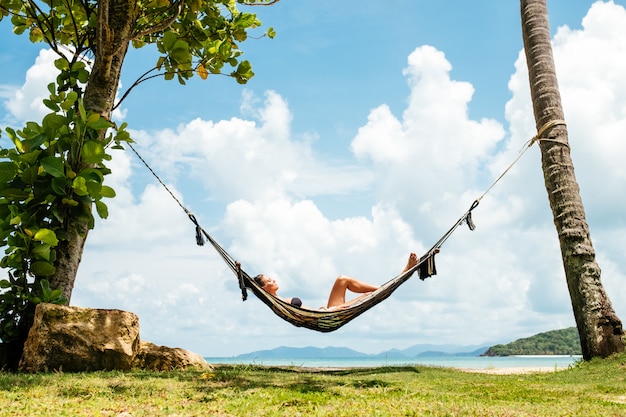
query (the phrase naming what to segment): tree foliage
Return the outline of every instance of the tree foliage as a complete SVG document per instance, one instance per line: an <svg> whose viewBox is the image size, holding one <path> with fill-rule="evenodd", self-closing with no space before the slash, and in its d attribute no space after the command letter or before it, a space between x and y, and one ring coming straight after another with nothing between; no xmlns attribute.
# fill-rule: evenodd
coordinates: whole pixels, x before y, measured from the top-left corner
<svg viewBox="0 0 626 417"><path fill-rule="evenodd" d="M43 287L41 279L55 274L57 257L55 249L60 240L67 239L66 224L69 217L84 219L91 229L95 221L92 211L92 205L100 217L106 218L109 212L103 199L116 196L114 190L104 184L104 176L110 172L103 162L112 159L105 150L113 144L118 148L120 141L130 139L123 126L113 130L101 141L99 132L109 129L113 124L96 113L86 111L76 91L60 91L56 83L48 85L50 96L44 103L52 112L46 115L41 123L29 122L18 132L7 126L6 131L15 148L0 150L0 243L6 247L5 255L0 261L0 266L9 270L9 280L0 280L0 286L6 289L0 296L0 340L11 340L19 326L19 321L29 302L39 302L45 294L48 281ZM67 79L68 73L77 72L77 79L86 77L83 63L77 62L69 69L65 60L60 59L54 64L62 70L57 82ZM62 303L66 298L59 296L52 299Z"/></svg>
<svg viewBox="0 0 626 417"><path fill-rule="evenodd" d="M43 101L49 112L40 122L28 121L22 129L4 128L13 148L0 148L0 246L6 248L0 266L8 270L8 279L0 280L0 341L8 342L16 338L21 321L27 316L28 306L40 301L64 302L69 300L85 239L95 223L93 209L103 219L109 215L104 199L115 197L115 191L104 183L110 169L105 165L111 158L109 151L132 141L124 123L118 127L111 119L111 113L120 103L115 103L123 61L129 47L139 48L154 45L156 52L155 63L130 89L147 79L158 77L183 84L196 74L203 79L219 74L232 77L239 83L246 83L254 74L250 63L243 59L239 44L249 38L249 31L262 25L255 14L238 11L238 4L256 5L273 4L276 0L0 0L0 25L10 19L15 35L28 35L31 42L45 44L58 55L55 66L59 76L48 87L49 97ZM270 28L263 36L274 37L274 31Z"/></svg>
<svg viewBox="0 0 626 417"><path fill-rule="evenodd" d="M500 356L523 355L581 355L581 346L578 332L576 326L564 329L551 331L535 335L531 337L519 339L509 344L501 344L490 347L482 356Z"/></svg>

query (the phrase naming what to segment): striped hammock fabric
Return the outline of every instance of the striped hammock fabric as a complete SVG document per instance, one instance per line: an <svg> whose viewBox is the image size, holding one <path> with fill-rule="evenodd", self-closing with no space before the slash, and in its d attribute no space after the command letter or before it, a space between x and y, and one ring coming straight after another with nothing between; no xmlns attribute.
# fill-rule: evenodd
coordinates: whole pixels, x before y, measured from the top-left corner
<svg viewBox="0 0 626 417"><path fill-rule="evenodd" d="M289 303L266 292L256 282L241 269L237 270L244 299L246 298L246 289L249 289L279 317L297 327L302 327L321 332L331 332L338 329L389 297L398 287L411 278L416 270L422 280L436 274L434 254L428 256L424 256L415 267L395 277L384 284L378 289L346 307L341 309L331 310L317 310L293 306Z"/></svg>

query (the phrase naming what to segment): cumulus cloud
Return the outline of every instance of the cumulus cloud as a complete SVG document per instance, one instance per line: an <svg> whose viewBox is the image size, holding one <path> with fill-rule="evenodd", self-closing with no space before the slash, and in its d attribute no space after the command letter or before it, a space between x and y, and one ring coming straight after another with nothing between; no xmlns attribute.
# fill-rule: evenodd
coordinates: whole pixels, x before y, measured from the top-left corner
<svg viewBox="0 0 626 417"><path fill-rule="evenodd" d="M253 111L247 110L256 117L250 120L235 118L216 122L196 119L175 129L156 133L138 132L137 137L145 155L163 173L172 177L192 178L211 192L212 198L224 201L241 198L249 200L271 200L286 195L303 197L324 194L344 194L352 191L366 188L372 177L369 173L355 165L341 165L324 162L314 152L311 141L292 136L290 129L291 116L285 99L273 91L267 91L264 102ZM253 102L259 102L252 96L246 93L243 107L251 108Z"/></svg>
<svg viewBox="0 0 626 417"><path fill-rule="evenodd" d="M5 105L7 109L13 118L19 121L30 120L41 120L45 114L49 113L49 109L46 108L42 101L49 96L47 85L54 81L55 76L54 65L54 61L58 56L51 50L42 49L36 59L35 63L26 73L25 83L20 87L13 91Z"/></svg>
<svg viewBox="0 0 626 417"><path fill-rule="evenodd" d="M301 296L309 306L323 305L335 275L346 274L379 284L401 271L409 251L425 252L512 161L535 131L524 57L521 52L509 83L512 96L505 108L508 127L489 119L473 120L467 111L475 88L468 82L451 79L452 63L436 47L419 46L409 55L404 73L408 85L406 107L399 115L385 102L372 109L350 145L352 159L332 160L317 151L320 141L330 140L292 131L289 98L268 90L262 98L244 92L241 116L217 121L198 119L161 132L133 131L138 149L184 206L191 207L202 225L251 273L265 273L278 279L283 295ZM324 335L296 328L279 320L254 297L242 304L235 278L209 246L196 247L191 223L170 196L128 152L114 155L112 181L120 197L111 202L111 219L100 223L89 238L74 297L76 304L130 309L140 315L143 337L156 343L184 346L207 355L226 355L279 346L340 345L370 352L428 342L477 344L503 341L574 324L556 236L544 188L538 149L531 147L502 180L483 199L473 215L478 227L473 233L463 226L447 241L437 260L439 275L423 282L416 279L407 282L392 298L335 333ZM621 133L626 122L626 82L622 60L625 44L626 15L622 6L598 2L590 9L580 30L561 27L554 39L554 52L575 164L605 284L618 313L625 319L624 256L623 175L624 144ZM326 208L341 204L354 209L354 215L331 216Z"/></svg>
<svg viewBox="0 0 626 417"><path fill-rule="evenodd" d="M0 85L0 98L4 99L4 106L7 110L6 121L12 124L28 121L41 121L45 115L51 112L42 102L49 97L48 84L55 82L58 71L54 65L54 61L58 59L59 55L50 49L41 49L35 61L34 65L27 70L24 84L20 87L4 85ZM117 120L124 120L126 113L125 109L116 109L113 113L113 118Z"/></svg>

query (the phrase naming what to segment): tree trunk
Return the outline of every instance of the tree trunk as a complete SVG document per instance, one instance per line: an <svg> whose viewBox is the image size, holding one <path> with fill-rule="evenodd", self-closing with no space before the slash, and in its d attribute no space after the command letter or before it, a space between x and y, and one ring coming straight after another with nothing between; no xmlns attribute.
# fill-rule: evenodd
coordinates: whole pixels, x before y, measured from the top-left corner
<svg viewBox="0 0 626 417"><path fill-rule="evenodd" d="M573 166L555 70L551 44L546 0L521 0L522 29L533 105L537 129L540 133L539 146L541 153L545 184L560 244L565 273L584 358L588 360L594 357L605 357L624 350L622 323L615 313L601 282L601 272L597 263Z"/></svg>
<svg viewBox="0 0 626 417"><path fill-rule="evenodd" d="M91 74L85 89L84 104L87 111L94 111L109 119L111 114L121 74L122 65L130 42L132 38L138 14L137 0L100 0L98 4L98 22L96 30L95 41L92 46L94 53L94 59ZM67 226L68 240L62 240L57 248L57 269L54 275L50 277L50 284L52 288L62 289L65 297L70 300L89 229L88 220L84 218L69 217Z"/></svg>

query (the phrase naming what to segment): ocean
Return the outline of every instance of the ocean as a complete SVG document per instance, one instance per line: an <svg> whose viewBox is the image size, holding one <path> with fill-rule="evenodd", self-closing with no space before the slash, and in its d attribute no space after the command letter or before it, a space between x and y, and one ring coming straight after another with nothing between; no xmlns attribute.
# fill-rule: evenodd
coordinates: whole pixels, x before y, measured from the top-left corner
<svg viewBox="0 0 626 417"><path fill-rule="evenodd" d="M332 358L245 358L209 357L205 358L210 364L233 364L273 366L290 366L320 368L346 368L417 365L464 369L532 368L538 367L559 369L565 369L581 360L581 356L540 355L542 356L518 356L496 357L464 356L420 356L412 358L360 357L352 358L348 357Z"/></svg>

